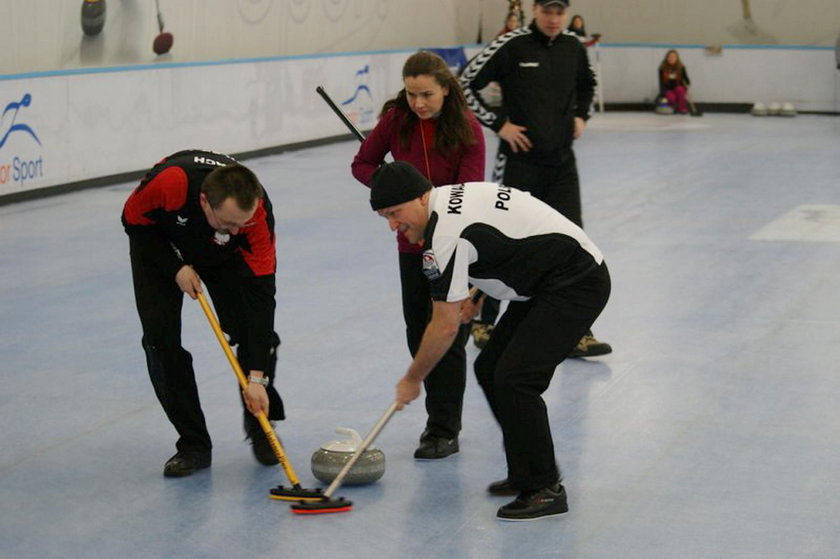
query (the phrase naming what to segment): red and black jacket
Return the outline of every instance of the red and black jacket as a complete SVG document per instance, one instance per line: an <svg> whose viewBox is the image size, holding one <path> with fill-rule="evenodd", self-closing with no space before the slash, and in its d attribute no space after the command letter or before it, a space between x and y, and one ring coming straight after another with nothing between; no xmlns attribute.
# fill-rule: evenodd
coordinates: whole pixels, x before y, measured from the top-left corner
<svg viewBox="0 0 840 559"><path fill-rule="evenodd" d="M132 250L146 265L154 267L173 280L182 266L191 264L198 269L232 265L242 279L243 311L246 320L247 338L252 349L249 353L253 357L267 355L273 332L276 263L274 221L271 203L265 190L252 221L235 235L220 235L209 225L200 204L201 185L205 177L217 167L238 163L229 156L202 150L188 150L173 154L163 159L148 172L126 202L121 217L126 232L132 239ZM254 369L264 370L264 363L253 362Z"/></svg>

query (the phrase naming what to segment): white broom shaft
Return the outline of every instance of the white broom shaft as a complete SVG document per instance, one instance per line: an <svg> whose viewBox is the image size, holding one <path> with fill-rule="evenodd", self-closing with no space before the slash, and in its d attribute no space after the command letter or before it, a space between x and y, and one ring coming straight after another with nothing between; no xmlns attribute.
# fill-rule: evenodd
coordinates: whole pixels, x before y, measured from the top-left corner
<svg viewBox="0 0 840 559"><path fill-rule="evenodd" d="M396 410L397 402L392 403L367 436L362 442L360 446L338 474L324 493L324 497L329 499L342 482L344 478L352 467L385 426Z"/></svg>

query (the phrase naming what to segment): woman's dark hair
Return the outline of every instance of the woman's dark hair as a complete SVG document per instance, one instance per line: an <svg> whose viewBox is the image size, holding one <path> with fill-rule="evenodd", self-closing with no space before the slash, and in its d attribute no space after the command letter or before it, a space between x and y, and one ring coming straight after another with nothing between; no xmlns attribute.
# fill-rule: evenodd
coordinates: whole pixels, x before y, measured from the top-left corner
<svg viewBox="0 0 840 559"><path fill-rule="evenodd" d="M660 65L660 70L672 66L668 62L668 58L672 53L676 55L677 59L676 63L673 67L677 69L681 70L683 66L679 54L676 49L672 49L667 51Z"/></svg>
<svg viewBox="0 0 840 559"><path fill-rule="evenodd" d="M254 173L244 166L236 164L216 168L207 175L201 184L201 190L205 195L212 209L218 209L226 199L233 198L241 210L248 211L254 208L258 200L263 197L263 188Z"/></svg>
<svg viewBox="0 0 840 559"><path fill-rule="evenodd" d="M477 143L468 116L468 110L463 91L458 80L441 57L429 51L419 51L407 59L403 67L402 79L424 75L431 76L440 86L448 89L440 114L437 119L434 147L441 154L451 153ZM400 141L404 149L408 147L411 134L420 120L409 106L405 88L403 88L396 97L386 102L381 110L382 114L393 108L401 109L406 115L404 122L399 132Z"/></svg>
<svg viewBox="0 0 840 559"><path fill-rule="evenodd" d="M567 30L581 37L586 37L585 25L584 18L580 15L576 13L571 19ZM580 20L581 24L579 28L574 27L575 20Z"/></svg>
<svg viewBox="0 0 840 559"><path fill-rule="evenodd" d="M668 83L674 74L673 78L678 85L684 85L684 74L685 76L684 66L681 61L679 54L675 49L671 49L666 54L659 67L660 81L660 87L664 83ZM675 53L677 61L672 66L667 60L671 53Z"/></svg>

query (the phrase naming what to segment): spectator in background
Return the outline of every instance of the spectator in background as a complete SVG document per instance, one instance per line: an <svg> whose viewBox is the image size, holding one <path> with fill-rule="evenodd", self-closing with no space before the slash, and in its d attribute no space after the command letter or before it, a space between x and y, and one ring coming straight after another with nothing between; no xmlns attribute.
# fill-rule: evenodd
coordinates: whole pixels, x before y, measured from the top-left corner
<svg viewBox="0 0 840 559"><path fill-rule="evenodd" d="M677 114L687 114L688 110L687 99L688 86L690 85L690 80L686 68L681 61L678 52L672 48L666 54L658 70L658 74L660 95L665 97L670 105Z"/></svg>
<svg viewBox="0 0 840 559"><path fill-rule="evenodd" d="M576 36L584 46L589 47L597 43L600 38L601 34L594 34L590 37L586 34L584 18L580 15L576 14L572 18L567 31Z"/></svg>
<svg viewBox="0 0 840 559"><path fill-rule="evenodd" d="M480 122L494 131L500 139L497 157L494 166L493 181L524 190L546 203L577 225L582 226L580 187L573 144L584 133L596 83L585 49L578 40L566 33L569 4L567 0L535 0L533 4L533 22L520 32L500 36L473 58L462 71L461 80L468 103ZM613 349L587 332L572 351L569 357L590 357L610 353ZM502 91L502 107L496 111L489 109L479 93L490 81L498 81ZM479 326L489 330L493 325L483 311ZM477 346L487 340L480 341L474 330ZM483 305L488 306L489 296Z"/></svg>
<svg viewBox="0 0 840 559"><path fill-rule="evenodd" d="M523 18L521 12L512 11L508 13L506 18L504 27L496 34L496 38L500 36L511 31L521 28L523 25Z"/></svg>
<svg viewBox="0 0 840 559"><path fill-rule="evenodd" d="M352 163L351 170L357 180L370 188L373 173L384 163L385 154L391 153L395 161L408 162L435 186L484 181L485 147L481 126L468 108L458 80L441 57L428 51L421 51L408 58L403 67L403 88L395 97L384 104L378 123L362 144ZM466 341L470 330L464 326L449 349L425 380L427 423L414 457L423 460L444 458L457 452L466 379ZM422 247L407 240L402 230L397 232L403 310L408 346L412 357L416 354L431 314L432 302L424 267Z"/></svg>
<svg viewBox="0 0 840 559"><path fill-rule="evenodd" d="M585 29L585 24L584 20L582 16L577 14L572 17L568 29L568 31L582 39L585 39L587 36Z"/></svg>

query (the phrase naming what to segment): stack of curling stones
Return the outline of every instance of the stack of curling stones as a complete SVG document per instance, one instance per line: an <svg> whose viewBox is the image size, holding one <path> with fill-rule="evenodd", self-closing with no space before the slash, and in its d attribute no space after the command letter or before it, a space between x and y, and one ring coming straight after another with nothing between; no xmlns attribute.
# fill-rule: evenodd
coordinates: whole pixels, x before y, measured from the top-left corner
<svg viewBox="0 0 840 559"><path fill-rule="evenodd" d="M772 102L768 104L761 102L756 102L751 108L750 113L754 116L765 116L769 115L774 116L782 116L791 117L797 115L797 110L793 103L787 102L782 103L778 102Z"/></svg>
<svg viewBox="0 0 840 559"><path fill-rule="evenodd" d="M311 460L311 472L319 480L328 484L332 482L344 466L361 446L362 439L357 431L347 428L337 428L336 433L350 437L344 440L334 440L326 443L313 453ZM385 474L385 456L383 452L371 445L361 455L342 481L343 485L361 485L375 482Z"/></svg>

